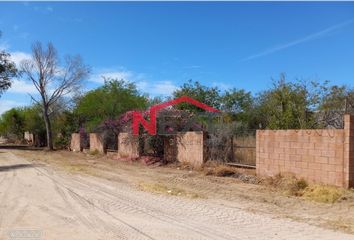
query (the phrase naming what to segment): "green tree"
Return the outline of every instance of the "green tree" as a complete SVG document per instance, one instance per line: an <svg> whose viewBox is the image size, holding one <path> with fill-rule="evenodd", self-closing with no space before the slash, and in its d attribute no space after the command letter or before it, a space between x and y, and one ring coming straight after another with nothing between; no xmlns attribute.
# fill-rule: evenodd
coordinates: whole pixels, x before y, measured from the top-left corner
<svg viewBox="0 0 354 240"><path fill-rule="evenodd" d="M65 110L58 114L57 114L53 120L53 132L55 133L54 138L54 143L56 148L64 148L70 145L71 133L78 132L80 128L81 121L78 115L75 113L69 110Z"/></svg>
<svg viewBox="0 0 354 240"><path fill-rule="evenodd" d="M221 104L220 90L216 87L209 87L201 84L200 82L196 81L189 80L187 83L185 83L178 89L173 92L173 97L176 98L183 96L187 96L199 101L203 103L218 109L220 108ZM197 107L188 103L182 103L175 107L178 109L187 110L194 112L197 112L204 111L204 110Z"/></svg>
<svg viewBox="0 0 354 240"><path fill-rule="evenodd" d="M27 107L21 109L25 122L24 126L24 130L34 134L37 142L44 142L45 140L45 135L46 131L45 124L43 119L41 106L37 104L34 104L34 105Z"/></svg>
<svg viewBox="0 0 354 240"><path fill-rule="evenodd" d="M18 140L23 138L24 131L25 127L25 121L22 110L21 109L13 108L1 114L0 123L0 131L1 135L11 138L15 138L15 140Z"/></svg>
<svg viewBox="0 0 354 240"><path fill-rule="evenodd" d="M103 86L91 91L90 91L80 98L74 111L86 123L86 127L91 130L103 121L109 119L115 119L122 114L130 110L139 109L144 109L147 107L148 101L146 96L140 94L135 84L123 80L111 79L105 79L105 82Z"/></svg>
<svg viewBox="0 0 354 240"><path fill-rule="evenodd" d="M16 76L17 72L16 66L15 65L10 59L10 54L8 53L3 50L1 50L0 53L0 97L4 91L11 87L11 79ZM0 38L1 36L1 30L0 32Z"/></svg>
<svg viewBox="0 0 354 240"><path fill-rule="evenodd" d="M281 74L279 80L274 82L273 88L269 90L260 93L256 100L257 107L254 114L256 115L257 121L261 126L262 128L279 129L288 129L311 128L315 127L315 121L312 112L316 102L315 100L317 96L314 92L309 90L306 84L298 81L294 83L292 82L287 82L284 74Z"/></svg>
<svg viewBox="0 0 354 240"><path fill-rule="evenodd" d="M221 98L222 106L222 111L229 115L231 121L235 121L239 123L248 128L252 126L252 117L253 111L254 99L250 92L248 92L242 89L237 89L233 88L235 89L228 90L223 94Z"/></svg>

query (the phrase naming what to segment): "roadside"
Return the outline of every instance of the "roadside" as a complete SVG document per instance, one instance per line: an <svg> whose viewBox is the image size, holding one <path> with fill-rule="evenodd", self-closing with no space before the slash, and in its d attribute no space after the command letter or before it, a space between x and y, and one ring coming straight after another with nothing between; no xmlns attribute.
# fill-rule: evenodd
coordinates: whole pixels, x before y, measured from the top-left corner
<svg viewBox="0 0 354 240"><path fill-rule="evenodd" d="M240 179L223 177L207 176L202 172L190 170L185 170L178 166L161 167L145 166L138 163L123 162L111 160L104 156L62 151L51 152L37 151L11 150L15 155L23 157L35 163L47 164L59 171L82 175L88 175L106 179L113 183L120 182L138 191L149 192L155 195L174 195L173 197L177 198L205 200L214 204L237 207L248 212L255 213L269 214L277 218L285 218L329 229L337 230L354 234L354 194L347 194L336 202L332 204L324 203L319 203L307 200L303 198L288 196L275 189L265 185L244 183Z"/></svg>

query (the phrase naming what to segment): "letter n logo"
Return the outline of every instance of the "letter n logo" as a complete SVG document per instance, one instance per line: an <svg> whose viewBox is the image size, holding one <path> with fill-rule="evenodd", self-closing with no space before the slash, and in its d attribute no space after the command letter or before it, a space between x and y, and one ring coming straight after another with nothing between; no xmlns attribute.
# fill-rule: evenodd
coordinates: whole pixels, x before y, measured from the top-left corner
<svg viewBox="0 0 354 240"><path fill-rule="evenodd" d="M140 123L146 131L151 135L156 135L156 113L157 112L153 111L151 112L150 113L150 122L149 122L145 119L144 118L141 112L133 112L133 121L132 125L133 131L133 135L139 135L139 129Z"/></svg>

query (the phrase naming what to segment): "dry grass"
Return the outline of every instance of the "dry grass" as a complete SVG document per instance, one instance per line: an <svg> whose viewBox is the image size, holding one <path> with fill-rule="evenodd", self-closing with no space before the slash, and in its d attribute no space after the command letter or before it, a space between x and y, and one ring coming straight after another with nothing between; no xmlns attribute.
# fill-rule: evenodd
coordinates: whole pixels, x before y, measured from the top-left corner
<svg viewBox="0 0 354 240"><path fill-rule="evenodd" d="M288 196L302 196L304 191L308 186L308 183L303 179L298 179L291 175L283 175L279 174L274 177L267 178L264 183L277 191L280 191L284 194Z"/></svg>
<svg viewBox="0 0 354 240"><path fill-rule="evenodd" d="M301 197L304 199L321 203L335 203L345 195L351 196L353 194L348 190L340 188L326 185L322 185L318 184L310 185L303 179L298 179L291 175L283 175L277 174L275 177L266 179L265 184L269 186L274 190L279 191L288 196L294 196Z"/></svg>
<svg viewBox="0 0 354 240"><path fill-rule="evenodd" d="M89 151L88 154L94 156L95 156L100 154L98 150L96 149L92 151Z"/></svg>
<svg viewBox="0 0 354 240"><path fill-rule="evenodd" d="M314 185L307 188L306 188L303 194L303 197L310 200L323 203L333 203L340 199L344 194L346 190L335 187L323 185Z"/></svg>
<svg viewBox="0 0 354 240"><path fill-rule="evenodd" d="M341 218L334 220L329 220L328 223L330 226L337 230L342 230L352 234L354 233L354 223L353 219Z"/></svg>
<svg viewBox="0 0 354 240"><path fill-rule="evenodd" d="M190 198L205 198L205 197L197 193L190 192L176 187L169 187L163 184L159 183L140 183L138 186L139 189L143 191L156 193L170 195L174 196L178 196Z"/></svg>
<svg viewBox="0 0 354 240"><path fill-rule="evenodd" d="M219 177L225 177L232 176L239 173L236 168L225 165L219 165L212 167L208 167L204 168L204 171L205 175L211 175Z"/></svg>

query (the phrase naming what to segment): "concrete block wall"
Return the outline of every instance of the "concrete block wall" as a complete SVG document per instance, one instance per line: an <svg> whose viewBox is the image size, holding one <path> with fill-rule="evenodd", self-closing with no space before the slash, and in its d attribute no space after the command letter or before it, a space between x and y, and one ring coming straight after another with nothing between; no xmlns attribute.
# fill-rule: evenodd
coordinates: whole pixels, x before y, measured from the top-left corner
<svg viewBox="0 0 354 240"><path fill-rule="evenodd" d="M139 157L140 156L139 151L139 139L137 136L133 136L128 133L120 133L118 136L118 158L121 159L134 159Z"/></svg>
<svg viewBox="0 0 354 240"><path fill-rule="evenodd" d="M101 135L97 133L91 133L89 134L90 146L90 151L98 151L100 153L106 153L106 150L105 145L103 139Z"/></svg>
<svg viewBox="0 0 354 240"><path fill-rule="evenodd" d="M344 130L345 134L344 145L344 175L345 177L344 182L344 186L348 188L349 187L354 187L354 116L346 115L344 118Z"/></svg>
<svg viewBox="0 0 354 240"><path fill-rule="evenodd" d="M204 139L205 137L203 132L199 131L200 132L192 132L178 133L177 136L176 140L177 148L177 160L180 162L184 162L190 164L195 167L200 167L205 161L205 156Z"/></svg>
<svg viewBox="0 0 354 240"><path fill-rule="evenodd" d="M81 141L80 134L78 133L72 133L71 137L70 150L75 152L79 152L82 151Z"/></svg>
<svg viewBox="0 0 354 240"><path fill-rule="evenodd" d="M257 130L256 143L256 157L257 175L262 176L273 176L279 173L291 173L298 177L314 182L344 187L352 187L354 183L354 161L353 156L354 116L345 116L345 129L298 130Z"/></svg>
<svg viewBox="0 0 354 240"><path fill-rule="evenodd" d="M28 143L33 145L34 143L35 138L34 140L34 134L30 132L26 131L24 134L24 141L25 139Z"/></svg>
<svg viewBox="0 0 354 240"><path fill-rule="evenodd" d="M167 164L169 162L173 162L177 161L177 145L176 136L167 136L163 138L164 154L164 160Z"/></svg>

